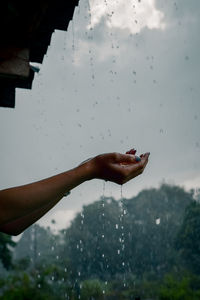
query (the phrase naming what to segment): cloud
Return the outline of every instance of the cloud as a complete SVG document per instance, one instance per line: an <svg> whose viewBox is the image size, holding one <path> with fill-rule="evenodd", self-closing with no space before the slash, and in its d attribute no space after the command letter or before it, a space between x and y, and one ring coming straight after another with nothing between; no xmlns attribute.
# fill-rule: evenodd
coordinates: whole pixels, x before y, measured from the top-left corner
<svg viewBox="0 0 200 300"><path fill-rule="evenodd" d="M76 212L73 210L66 209L64 210L54 210L54 212L53 213L49 213L45 218L40 219L40 220L38 223L42 226L49 226L54 230L56 226L56 230L58 230L69 227L72 220L75 216ZM54 220L55 222L55 226L52 222L51 224L51 220Z"/></svg>
<svg viewBox="0 0 200 300"><path fill-rule="evenodd" d="M143 28L154 29L158 29L163 30L166 26L163 20L164 18L164 13L156 8L155 0L150 0L142 1L138 0L133 2L134 1L128 1L120 0L116 1L110 0L105 1L97 0L90 0L91 18L91 23L89 26L93 27L97 26L105 17L107 27L112 28L116 28L124 30L128 30L131 34L139 33Z"/></svg>
<svg viewBox="0 0 200 300"><path fill-rule="evenodd" d="M164 21L165 15L162 8L158 9L155 0L138 1L124 1L120 0L116 1L106 0L107 1L94 0L90 0L90 10L88 11L86 3L84 6L84 1L80 3L82 14L75 13L73 24L71 22L67 32L68 41L66 44L67 49L65 57L65 61L70 65L72 60L75 67L81 67L86 62L92 57L101 63L106 61L111 58L120 56L126 52L127 48L127 41L131 35L141 32L148 31L155 29L162 31L167 27Z"/></svg>
<svg viewBox="0 0 200 300"><path fill-rule="evenodd" d="M196 177L189 178L184 181L182 182L184 183L182 183L184 187L188 190L192 189L193 188L195 189L200 188L200 176L196 176Z"/></svg>

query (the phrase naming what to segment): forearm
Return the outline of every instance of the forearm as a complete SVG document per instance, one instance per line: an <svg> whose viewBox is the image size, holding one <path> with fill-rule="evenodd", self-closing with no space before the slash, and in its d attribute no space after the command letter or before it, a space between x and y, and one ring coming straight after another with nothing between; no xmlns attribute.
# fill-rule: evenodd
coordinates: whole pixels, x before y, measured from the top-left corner
<svg viewBox="0 0 200 300"><path fill-rule="evenodd" d="M0 200L1 204L0 219L0 226L2 225L23 217L43 207L50 205L50 203L58 202L66 193L90 178L90 171L87 164L83 165L68 171L54 176L37 182L22 186L0 191Z"/></svg>
<svg viewBox="0 0 200 300"><path fill-rule="evenodd" d="M17 235L21 233L27 228L38 220L44 215L53 207L58 203L60 199L58 198L48 204L23 217L19 218L14 221L12 221L1 226L0 227L0 231L11 235Z"/></svg>
<svg viewBox="0 0 200 300"><path fill-rule="evenodd" d="M123 184L135 177L142 174L148 162L149 153L143 154L140 157L139 162L134 155L136 151L131 150L130 153L125 154L115 153L110 153L99 155L85 162L79 166L71 170L54 176L34 183L1 191L0 192L0 231L3 227L7 232L13 228L18 226L16 233L20 232L36 221L50 209L68 192L85 181L96 178L114 182L118 184Z"/></svg>

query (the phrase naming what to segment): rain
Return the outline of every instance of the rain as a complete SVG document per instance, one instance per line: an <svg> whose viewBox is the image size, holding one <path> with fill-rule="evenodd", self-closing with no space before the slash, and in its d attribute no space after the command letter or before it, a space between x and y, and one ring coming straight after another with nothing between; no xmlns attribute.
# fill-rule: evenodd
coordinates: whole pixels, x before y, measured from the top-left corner
<svg viewBox="0 0 200 300"><path fill-rule="evenodd" d="M200 214L200 127L199 45L199 19L200 5L195 1L131 0L125 2L121 0L81 0L75 10L73 19L65 31L55 31L43 63L34 65L40 71L35 74L32 91L17 89L16 107L14 111L0 110L0 126L6 129L6 135L1 131L1 151L2 157L1 188L19 185L45 178L72 168L89 158L105 152L126 152L135 146L138 155L147 151L151 152L149 163L144 174L123 185L97 180L85 182L75 189L42 218L14 240L16 244L12 251L14 269L10 271L1 266L0 275L13 277L8 289L0 287L0 297L4 292L11 293L10 286L27 285L27 293L35 289L41 298L77 300L120 299L182 299L175 296L182 288L185 298L189 300L187 291L191 291L194 299L198 299L200 283L198 241L198 233L195 228L200 229L198 218ZM191 228L191 237L186 229ZM198 285L193 289L194 281Z"/></svg>

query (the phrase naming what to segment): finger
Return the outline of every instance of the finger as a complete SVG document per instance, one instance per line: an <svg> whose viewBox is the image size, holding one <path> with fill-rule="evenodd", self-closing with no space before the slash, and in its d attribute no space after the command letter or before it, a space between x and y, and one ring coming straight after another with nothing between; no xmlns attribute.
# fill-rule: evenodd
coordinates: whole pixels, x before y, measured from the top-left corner
<svg viewBox="0 0 200 300"><path fill-rule="evenodd" d="M148 162L148 160L150 153L148 152L149 153L145 153L144 155L141 159L143 162L143 168L145 168Z"/></svg>
<svg viewBox="0 0 200 300"><path fill-rule="evenodd" d="M131 154L135 155L136 153L136 148L135 150L134 148L126 152L126 154Z"/></svg>
<svg viewBox="0 0 200 300"><path fill-rule="evenodd" d="M146 167L146 166L148 162L149 155L147 152L146 155L145 153L141 159L141 162L139 168L139 170L142 170L142 173Z"/></svg>
<svg viewBox="0 0 200 300"><path fill-rule="evenodd" d="M130 173L130 176L134 175L136 173L144 170L148 162L148 158L150 154L151 153L145 153L142 157L140 162L139 162L136 164L130 164L126 166Z"/></svg>
<svg viewBox="0 0 200 300"><path fill-rule="evenodd" d="M150 154L148 151L147 153L143 154L140 155L141 158L147 156L151 155Z"/></svg>

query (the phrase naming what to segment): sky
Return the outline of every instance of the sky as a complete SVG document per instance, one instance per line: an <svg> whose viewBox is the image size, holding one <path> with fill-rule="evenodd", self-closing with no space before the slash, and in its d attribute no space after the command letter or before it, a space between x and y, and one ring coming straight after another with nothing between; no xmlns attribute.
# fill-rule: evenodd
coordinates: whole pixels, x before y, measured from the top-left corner
<svg viewBox="0 0 200 300"><path fill-rule="evenodd" d="M32 90L17 90L15 110L0 108L1 167L0 182L1 189L36 181L64 171L73 168L86 159L105 152L125 152L133 147L137 149L139 154L147 151L151 152L150 161L144 173L122 187L123 197L130 198L145 188L157 187L163 182L181 185L187 189L200 187L200 83L200 63L199 56L200 38L199 34L200 24L200 2L195 0L179 0L175 2L171 0L115 0L81 0L75 11L73 20L69 25L67 32L57 31L53 34L50 46L38 73L35 77ZM85 183L75 189L52 210L40 220L39 224L46 226L54 226L55 230L66 227L74 216L83 206L100 198L103 194L103 182L98 179ZM121 187L112 183L105 183L105 195L119 199L121 195ZM50 224L52 219L56 221L55 225Z"/></svg>

